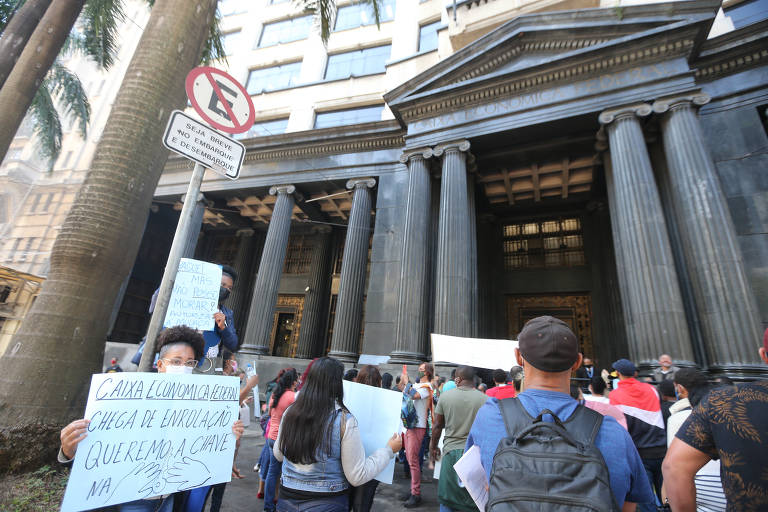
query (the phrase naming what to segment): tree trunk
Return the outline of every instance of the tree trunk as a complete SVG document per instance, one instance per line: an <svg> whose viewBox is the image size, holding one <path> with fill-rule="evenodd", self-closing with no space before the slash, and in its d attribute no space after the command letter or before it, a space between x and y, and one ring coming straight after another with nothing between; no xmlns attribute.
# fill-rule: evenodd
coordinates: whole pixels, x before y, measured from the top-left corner
<svg viewBox="0 0 768 512"><path fill-rule="evenodd" d="M121 283L128 274L134 262L153 195L168 154L161 144L161 138L171 110L185 106L184 76L198 63L216 8L217 0L156 0L148 23L126 73L97 148L91 167L59 234L52 251L50 272L41 292L0 362L0 462L7 470L40 462L53 455L58 447L58 429L75 418L82 416L92 373L100 371L109 317Z"/></svg>
<svg viewBox="0 0 768 512"><path fill-rule="evenodd" d="M0 120L0 162L4 157L32 101L44 78L60 51L86 0L55 0L46 11L24 48L17 62L0 91L0 110L3 114Z"/></svg>
<svg viewBox="0 0 768 512"><path fill-rule="evenodd" d="M0 89L2 87L20 56L25 46L50 4L52 0L27 0L15 13L3 31L0 40Z"/></svg>

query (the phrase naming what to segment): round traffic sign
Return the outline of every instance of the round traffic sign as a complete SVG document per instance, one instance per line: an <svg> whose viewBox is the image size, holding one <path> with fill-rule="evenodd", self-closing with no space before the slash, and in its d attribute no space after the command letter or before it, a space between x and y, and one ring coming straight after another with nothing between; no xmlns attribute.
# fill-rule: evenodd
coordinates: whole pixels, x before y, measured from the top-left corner
<svg viewBox="0 0 768 512"><path fill-rule="evenodd" d="M211 67L205 66L193 69L186 77L186 93L193 107L203 119L213 127L230 134L242 133L248 131L255 121L255 111L253 103L245 88L236 80L225 72Z"/></svg>

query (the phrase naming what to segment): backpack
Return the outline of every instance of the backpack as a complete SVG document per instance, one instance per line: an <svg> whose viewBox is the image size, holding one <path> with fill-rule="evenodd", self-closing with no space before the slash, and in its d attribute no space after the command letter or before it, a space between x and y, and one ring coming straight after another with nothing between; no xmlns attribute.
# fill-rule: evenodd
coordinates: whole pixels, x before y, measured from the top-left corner
<svg viewBox="0 0 768 512"><path fill-rule="evenodd" d="M412 386L409 382L402 395L401 418L403 425L406 429L413 428L418 424L418 416L413 399L409 396L409 392Z"/></svg>
<svg viewBox="0 0 768 512"><path fill-rule="evenodd" d="M619 511L611 489L608 469L601 453L594 443L604 416L579 404L567 422L561 422L559 418L546 408L535 418L531 417L516 397L498 401L508 436L501 440L494 455L491 474L486 512L565 511ZM543 421L544 414L550 414L554 419L554 423Z"/></svg>

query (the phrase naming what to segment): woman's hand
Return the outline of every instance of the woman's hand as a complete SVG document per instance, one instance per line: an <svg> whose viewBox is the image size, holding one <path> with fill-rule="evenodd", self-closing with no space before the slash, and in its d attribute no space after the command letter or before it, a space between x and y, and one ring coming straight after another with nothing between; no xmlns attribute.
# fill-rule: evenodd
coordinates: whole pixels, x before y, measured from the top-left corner
<svg viewBox="0 0 768 512"><path fill-rule="evenodd" d="M90 420L84 419L73 421L73 422L63 428L60 435L61 443L61 449L64 456L68 459L73 459L78 445L87 435L87 430Z"/></svg>
<svg viewBox="0 0 768 512"><path fill-rule="evenodd" d="M244 426L242 421L238 419L238 420L233 423L232 429L233 435L234 435L236 440L240 440L241 437L244 432Z"/></svg>
<svg viewBox="0 0 768 512"><path fill-rule="evenodd" d="M402 440L399 434L395 433L387 442L387 446L391 449L394 454L397 454L402 448Z"/></svg>

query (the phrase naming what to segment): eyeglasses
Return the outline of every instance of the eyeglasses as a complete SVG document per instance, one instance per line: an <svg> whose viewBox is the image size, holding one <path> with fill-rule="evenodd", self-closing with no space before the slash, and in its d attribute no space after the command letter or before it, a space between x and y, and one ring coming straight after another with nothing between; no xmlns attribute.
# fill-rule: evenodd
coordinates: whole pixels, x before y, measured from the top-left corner
<svg viewBox="0 0 768 512"><path fill-rule="evenodd" d="M183 366L193 368L197 366L198 362L197 360L183 360L179 358L170 359L162 358L163 361L170 366Z"/></svg>

